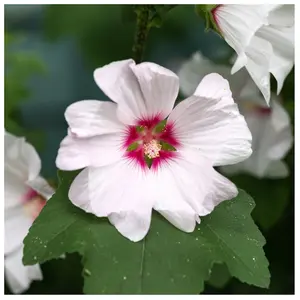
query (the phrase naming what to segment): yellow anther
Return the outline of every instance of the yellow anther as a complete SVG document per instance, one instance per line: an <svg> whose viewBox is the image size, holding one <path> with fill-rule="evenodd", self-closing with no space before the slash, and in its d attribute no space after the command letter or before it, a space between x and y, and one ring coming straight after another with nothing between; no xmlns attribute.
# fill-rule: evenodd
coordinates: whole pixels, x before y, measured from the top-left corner
<svg viewBox="0 0 300 300"><path fill-rule="evenodd" d="M159 153L162 147L156 140L151 140L150 142L143 145L144 154L149 158L151 159L156 158L160 156L160 153Z"/></svg>

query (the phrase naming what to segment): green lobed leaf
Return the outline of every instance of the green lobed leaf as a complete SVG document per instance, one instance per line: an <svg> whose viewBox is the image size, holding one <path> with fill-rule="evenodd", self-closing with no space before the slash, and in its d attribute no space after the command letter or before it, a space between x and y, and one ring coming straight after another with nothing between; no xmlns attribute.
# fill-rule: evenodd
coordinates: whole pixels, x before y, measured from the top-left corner
<svg viewBox="0 0 300 300"><path fill-rule="evenodd" d="M231 276L226 265L217 263L215 264L214 264L212 269L211 271L211 275L207 283L212 286L219 289L224 288L231 278Z"/></svg>
<svg viewBox="0 0 300 300"><path fill-rule="evenodd" d="M268 288L270 275L268 269L268 262L264 254L263 247L265 240L249 215L254 207L254 201L242 189L235 199L223 202L208 216L204 217L193 233L185 233L175 228L157 213L153 213L151 228L147 236L143 241L135 243L128 240L119 234L115 228L104 218L98 218L79 209L72 205L67 196L69 187L75 176L76 172L59 172L60 185L55 195L49 200L39 216L35 221L24 241L24 254L23 261L25 265L30 265L44 262L51 259L60 257L64 253L79 252L83 257L83 275L85 279L84 292L88 294L198 294L204 289L204 281L208 280L212 266L216 262L225 263L231 275L246 283Z"/></svg>

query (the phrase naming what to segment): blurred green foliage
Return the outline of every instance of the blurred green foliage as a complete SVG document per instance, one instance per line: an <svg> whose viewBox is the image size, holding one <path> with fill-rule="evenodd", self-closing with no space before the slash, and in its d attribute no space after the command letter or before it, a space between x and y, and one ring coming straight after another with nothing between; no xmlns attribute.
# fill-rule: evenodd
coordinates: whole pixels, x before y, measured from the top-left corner
<svg viewBox="0 0 300 300"><path fill-rule="evenodd" d="M30 92L27 86L28 80L33 74L41 74L45 72L44 66L34 53L27 53L15 51L12 48L15 44L20 43L23 38L19 35L5 32L5 55L4 59L5 63L4 100L4 125L6 130L11 133L18 136L25 136L27 140L39 150L41 150L43 146L43 134L40 130L31 131L25 129L20 115L19 106L21 102L29 98Z"/></svg>
<svg viewBox="0 0 300 300"><path fill-rule="evenodd" d="M47 9L45 19L45 35L52 40L56 40L60 37L70 35L76 38L88 63L94 67L103 65L115 60L126 59L132 56L132 48L134 39L135 25L133 21L133 12L134 6L128 5L124 8L124 5L50 5ZM165 44L180 39L184 40L187 33L187 26L197 20L192 6L183 6L181 7L175 7L170 10L170 7L158 9L160 18L165 18L161 28L154 28L150 31L147 44L145 60L153 50L163 39ZM203 21L199 19L199 24ZM165 11L169 11L168 15Z"/></svg>

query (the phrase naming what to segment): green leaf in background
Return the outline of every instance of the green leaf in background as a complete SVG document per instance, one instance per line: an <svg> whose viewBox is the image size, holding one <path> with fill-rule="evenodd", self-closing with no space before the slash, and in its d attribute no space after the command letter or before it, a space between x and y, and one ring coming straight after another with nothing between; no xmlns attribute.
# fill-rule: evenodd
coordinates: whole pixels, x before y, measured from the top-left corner
<svg viewBox="0 0 300 300"><path fill-rule="evenodd" d="M18 35L14 35L6 32L5 35L5 115L9 115L15 109L18 104L26 99L29 95L29 91L27 86L28 80L33 74L40 74L45 72L44 65L40 60L34 53L28 52L17 52L12 50L12 46L22 41L22 37Z"/></svg>
<svg viewBox="0 0 300 300"><path fill-rule="evenodd" d="M132 56L132 46L134 38L135 22L124 22L124 5L93 5L51 5L47 6L45 14L45 35L52 40L57 39L62 36L72 36L78 41L88 63L94 68L97 66L102 66L115 60L127 59ZM112 38L112 32L118 33L117 38ZM126 12L130 11L129 6Z"/></svg>
<svg viewBox="0 0 300 300"><path fill-rule="evenodd" d="M79 209L72 205L67 196L69 187L75 176L76 172L59 172L60 185L55 195L49 200L39 216L35 221L24 241L24 254L23 261L25 265L30 265L44 262L51 259L60 257L64 253L79 252L83 257L83 275L85 279L84 292L88 294L199 294L204 289L204 281L208 280L212 267L215 262L225 263L231 275L236 277L243 282L261 287L268 287L270 278L268 267L268 262L264 254L263 247L265 240L249 215L254 207L254 202L244 191L240 190L239 195L233 200L224 202L215 209L213 213L208 216L204 217L193 233L185 233L177 229L156 213L153 213L151 228L149 233L143 241L136 243L132 242L121 236L113 226L104 218L98 218Z"/></svg>
<svg viewBox="0 0 300 300"><path fill-rule="evenodd" d="M132 56L132 47L136 25L129 5L126 5L124 12L124 5L48 5L45 10L45 17L44 24L45 36L52 41L68 36L74 37L78 43L86 60L90 67L101 66L117 60L127 59ZM186 37L188 33L185 26L193 24L197 18L192 15L193 10L193 6L189 5L178 5L174 10L175 5L151 5L156 8L157 14L152 15L163 19L164 25L158 30L153 29L149 33L145 55L145 60L149 59L150 55L162 42L167 42L172 43ZM162 24L155 17L151 26L157 26ZM111 33L116 31L118 34L117 38L112 38ZM132 19L132 22L124 22L124 13L127 19Z"/></svg>
<svg viewBox="0 0 300 300"><path fill-rule="evenodd" d="M26 55L26 54L19 55L17 54L10 54L8 60L5 65L5 94L5 103L4 110L6 115L10 115L13 111L18 105L29 97L29 91L27 86L28 80L32 75L38 73L42 72L42 66L38 59L31 54Z"/></svg>
<svg viewBox="0 0 300 300"><path fill-rule="evenodd" d="M121 5L121 18L124 23L133 22L137 21L136 20L136 14L134 10L135 6L130 4L123 4L125 5Z"/></svg>
<svg viewBox="0 0 300 300"><path fill-rule="evenodd" d="M233 176L230 178L236 185L245 190L252 196L255 201L256 205L252 215L254 219L264 230L268 230L272 227L279 221L285 210L289 202L291 189L290 188L290 178L282 179L259 179L248 175L244 175L240 174L240 175Z"/></svg>

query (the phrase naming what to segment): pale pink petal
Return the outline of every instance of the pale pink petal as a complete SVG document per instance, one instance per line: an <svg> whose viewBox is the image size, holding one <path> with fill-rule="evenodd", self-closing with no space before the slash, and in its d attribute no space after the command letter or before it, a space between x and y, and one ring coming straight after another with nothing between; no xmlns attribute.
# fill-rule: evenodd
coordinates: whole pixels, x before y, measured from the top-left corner
<svg viewBox="0 0 300 300"><path fill-rule="evenodd" d="M40 172L41 168L41 161L38 154L32 145L26 142L24 138L17 137L9 133L5 133L5 168L7 169L22 181L32 180L37 177Z"/></svg>
<svg viewBox="0 0 300 300"><path fill-rule="evenodd" d="M146 112L147 116L146 117L150 118L159 115L164 119L169 115L173 107L178 94L179 88L179 80L176 74L169 70L154 63L146 62L136 65L131 65L131 69L137 78L139 83L145 100Z"/></svg>
<svg viewBox="0 0 300 300"><path fill-rule="evenodd" d="M180 151L180 157L172 164L172 173L176 180L177 186L182 188L182 193L185 199L200 216L210 213L220 202L234 198L237 194L237 190L234 184L214 170L210 161L200 155L199 151L195 149L187 147L183 147Z"/></svg>
<svg viewBox="0 0 300 300"><path fill-rule="evenodd" d="M240 55L245 51L245 49L249 44L251 39L255 33L262 25L267 24L267 19L268 11L261 6L263 5L236 5L232 4L228 5L219 5L213 12L214 17L216 21L217 25L225 39L228 44Z"/></svg>
<svg viewBox="0 0 300 300"><path fill-rule="evenodd" d="M244 118L239 112L237 106L233 101L227 80L224 80L219 74L210 74L203 79L196 91L194 95L178 104L170 115L168 122L174 123L174 133L181 144L197 148L202 155L208 158L214 166L236 163L245 159L251 155L251 135Z"/></svg>
<svg viewBox="0 0 300 300"><path fill-rule="evenodd" d="M244 114L249 128L253 137L253 141L252 145L253 149L253 154L251 157L253 167L255 166L261 171L258 173L262 173L266 170L267 165L270 160L279 160L283 158L291 148L293 140L290 117L274 95L273 95L271 103L271 113L266 115L261 114L258 112L245 112ZM256 162L254 164L254 158Z"/></svg>
<svg viewBox="0 0 300 300"><path fill-rule="evenodd" d="M289 170L287 165L284 161L278 160L271 160L265 155L266 160L262 164L258 164L259 160L257 157L252 159L251 157L244 162L239 163L234 165L224 166L221 167L220 171L226 175L249 174L255 177L260 178L270 178L275 179L286 178L289 174Z"/></svg>
<svg viewBox="0 0 300 300"><path fill-rule="evenodd" d="M232 75L245 66L254 81L264 96L267 103L270 101L270 73L273 74L277 81L277 95L281 91L285 78L291 70L294 64L294 5L280 5L269 4L265 5L218 5L212 12L217 25L228 44L237 52L237 58L232 68Z"/></svg>
<svg viewBox="0 0 300 300"><path fill-rule="evenodd" d="M180 81L180 90L185 96L189 96L194 93L201 80L208 74L213 72L213 70L218 73L223 75L226 74L228 78L230 74L230 70L228 66L219 65L215 64L207 58L203 56L201 52L197 51L199 52L194 53L191 58L184 62L179 69L178 74Z"/></svg>
<svg viewBox="0 0 300 300"><path fill-rule="evenodd" d="M282 178L287 174L285 166L276 162L283 158L292 147L293 138L291 129L290 118L288 114L278 101L276 96L273 95L271 103L271 112L268 114L263 114L258 111L249 110L251 111L244 110L245 118L253 137L252 147L253 151L252 155L246 160L238 164L231 166L225 166L222 170L227 174L234 174L242 172L250 174L259 178L270 177L270 173L274 172L274 176L280 177L282 171ZM277 171L277 166L279 170Z"/></svg>
<svg viewBox="0 0 300 300"><path fill-rule="evenodd" d="M252 146L253 152L251 156L246 160L241 162L234 165L225 166L220 169L226 174L236 174L245 172L258 177L262 177L270 161L267 154L267 150L270 144L272 137L268 134L270 134L270 129L268 123L268 117L262 115L258 113L251 111L250 112L245 109L244 113L247 124L251 132L252 136Z"/></svg>
<svg viewBox="0 0 300 300"><path fill-rule="evenodd" d="M212 171L211 173L212 179L212 187L211 189L207 194L203 203L202 202L203 208L201 215L207 215L211 213L217 205L226 200L230 200L234 198L238 195L238 191L236 187L232 182L222 175L216 171Z"/></svg>
<svg viewBox="0 0 300 300"><path fill-rule="evenodd" d="M55 192L54 188L49 185L49 184L43 177L39 176L37 178L31 181L27 182L27 185L37 192L39 195L43 196L46 200L50 199Z"/></svg>
<svg viewBox="0 0 300 300"><path fill-rule="evenodd" d="M294 5L271 5L271 10L268 17L269 24L273 26L280 27L285 27L285 26L289 27L294 25Z"/></svg>
<svg viewBox="0 0 300 300"><path fill-rule="evenodd" d="M199 216L203 216L209 214L220 202L234 198L237 194L237 190L234 184L214 170L210 162L202 156L197 150L185 147L178 152L178 158L164 165L153 174L156 178L156 186L152 193L152 197L156 199L154 209L158 211L165 217L175 226L184 231L191 232L194 230L196 222L200 222Z"/></svg>
<svg viewBox="0 0 300 300"><path fill-rule="evenodd" d="M145 115L146 111L145 102L138 81L131 68L136 63L131 59L114 62L99 68L94 71L94 78L97 84L104 93L112 100L118 104L117 113L119 119L126 124L135 124L136 120Z"/></svg>
<svg viewBox="0 0 300 300"><path fill-rule="evenodd" d="M248 46L246 54L247 54L248 60L245 66L250 75L260 90L268 104L270 100L270 71L271 61L273 53L273 47L269 42L265 40L255 36L251 41L250 45Z"/></svg>
<svg viewBox="0 0 300 300"><path fill-rule="evenodd" d="M73 137L69 135L65 137L61 143L56 160L56 165L59 169L64 170L75 170L83 168L89 166L103 166L114 162L119 160L122 156L123 152L121 148L122 142L122 138L120 133L112 133L110 134L105 134L98 136L87 138L79 138Z"/></svg>
<svg viewBox="0 0 300 300"><path fill-rule="evenodd" d="M284 82L286 78L292 69L294 65L294 57L291 59L285 57L279 54L277 53L279 52L274 51L273 58L272 56L270 71L276 79L277 83L277 96L281 92Z"/></svg>
<svg viewBox="0 0 300 300"><path fill-rule="evenodd" d="M234 61L231 71L231 73L232 75L239 71L239 70L245 66L248 61L247 55L244 52L240 54L236 57L235 63Z"/></svg>
<svg viewBox="0 0 300 300"><path fill-rule="evenodd" d="M149 230L151 221L151 214L152 210L148 206L146 210L145 208L140 207L138 211L123 211L119 213L112 213L108 216L109 220L123 236L134 242L137 242L141 240L145 237Z"/></svg>
<svg viewBox="0 0 300 300"><path fill-rule="evenodd" d="M191 58L183 63L178 71L178 75L180 79L180 89L184 96L189 96L194 93L200 82L205 76L213 72L217 73L229 80L231 88L233 92L235 97L240 94L249 78L249 76L246 70L241 70L238 74L230 75L231 71L230 66L218 64L214 63L207 58L203 56L200 52L195 52Z"/></svg>
<svg viewBox="0 0 300 300"><path fill-rule="evenodd" d="M17 249L23 245L23 240L27 234L29 229L33 223L33 219L28 215L27 216L24 207L20 205L20 206L13 208L15 209L5 210L5 224L4 222L5 229L5 241L4 245L5 249L5 255L9 254Z"/></svg>
<svg viewBox="0 0 300 300"><path fill-rule="evenodd" d="M269 71L273 74L277 81L277 94L279 94L282 88L285 79L291 70L294 64L294 26L287 28L277 28L269 26L264 26L257 32L257 36L268 42L272 44L273 51L270 62Z"/></svg>
<svg viewBox="0 0 300 300"><path fill-rule="evenodd" d="M272 142L268 150L267 154L272 160L276 160L284 158L284 157L291 148L293 143L293 138L292 134L291 129L289 126L276 134L272 133Z"/></svg>
<svg viewBox="0 0 300 300"><path fill-rule="evenodd" d="M5 209L8 209L16 207L22 204L25 196L28 191L28 187L20 178L15 175L15 173L11 172L5 166L4 183L4 205Z"/></svg>
<svg viewBox="0 0 300 300"><path fill-rule="evenodd" d="M75 102L68 107L65 113L65 117L70 127L70 131L77 137L90 137L92 136L119 132L123 129L124 125L121 124L117 117L116 111L118 106L114 103L106 101L88 100L83 101Z"/></svg>
<svg viewBox="0 0 300 300"><path fill-rule="evenodd" d="M6 257L4 262L5 276L6 281L11 291L15 294L19 294L25 292L29 288L32 281L35 280L42 280L43 278L41 270L39 265L28 266L24 266L22 262L23 251L23 247L20 247L17 251Z"/></svg>
<svg viewBox="0 0 300 300"><path fill-rule="evenodd" d="M90 193L96 193L96 191L93 191L89 184L93 184L93 182L99 177L93 176L95 177L90 177L90 173L96 169L92 168L92 169L87 167L78 174L73 181L70 187L69 192L69 197L73 204L78 207L89 213L93 213L91 206L91 200ZM99 168L98 168L100 172L104 167L103 168ZM104 175L103 173L101 177L103 179Z"/></svg>
<svg viewBox="0 0 300 300"><path fill-rule="evenodd" d="M212 73L207 75L201 80L201 81L195 91L194 94L196 96L216 99L215 101L215 105L219 105L222 106L234 103L233 99L232 98L232 94L230 89L229 82L220 75L216 73Z"/></svg>
<svg viewBox="0 0 300 300"><path fill-rule="evenodd" d="M69 197L73 204L100 217L107 217L122 235L133 241L139 241L146 235L149 229L151 218L151 213L154 199L150 197L149 189L153 188L153 182L146 177L147 174L140 168L138 168L127 160L123 160L114 164L108 166L97 168L87 168L80 173L75 179L72 184L69 193Z"/></svg>
<svg viewBox="0 0 300 300"><path fill-rule="evenodd" d="M22 204L25 199L25 196L28 190L27 182L33 180L37 178L41 168L41 162L39 157L37 153L33 147L22 138L17 137L6 132L5 135L5 158L4 162L5 164L4 168L5 172L4 175L5 183L5 209L9 209L14 208Z"/></svg>
<svg viewBox="0 0 300 300"><path fill-rule="evenodd" d="M182 201L178 203L174 203L174 207L172 208L170 204L171 203L159 203L155 206L155 210L156 210L166 219L173 225L179 229L185 232L189 233L194 231L196 224L197 223L195 222L200 223L200 219L195 213L185 202Z"/></svg>
<svg viewBox="0 0 300 300"><path fill-rule="evenodd" d="M154 208L157 211L167 219L171 223L176 227L183 231L188 232L192 232L196 226L196 222L200 222L197 212L186 200L186 190L181 182L178 186L177 178L179 182L181 178L181 174L177 173L178 171L177 165L176 161L163 165L159 170L152 175L155 179L156 184L151 193L153 199L155 199Z"/></svg>
<svg viewBox="0 0 300 300"><path fill-rule="evenodd" d="M251 132L253 138L252 143L253 154L247 159L235 165L231 166L225 166L222 170L227 174L232 174L236 173L245 172L260 178L264 176L266 170L270 162L270 158L268 154L268 150L271 144L274 137L274 131L270 125L270 120L269 116L265 116L255 112L251 111L245 111L244 113L247 124Z"/></svg>
<svg viewBox="0 0 300 300"><path fill-rule="evenodd" d="M293 136L292 132L290 116L274 95L272 101L272 114L270 120L270 126L272 129L267 134L271 135L272 141L271 146L268 151L269 157L274 160L279 160L283 158L291 148L293 143Z"/></svg>

